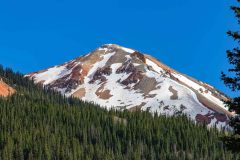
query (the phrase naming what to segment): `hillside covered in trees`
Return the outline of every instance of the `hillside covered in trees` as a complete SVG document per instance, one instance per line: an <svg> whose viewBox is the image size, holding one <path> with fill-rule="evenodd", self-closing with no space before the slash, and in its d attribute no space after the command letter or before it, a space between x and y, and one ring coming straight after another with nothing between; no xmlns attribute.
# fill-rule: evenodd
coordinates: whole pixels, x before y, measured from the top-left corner
<svg viewBox="0 0 240 160"><path fill-rule="evenodd" d="M0 76L4 81L15 89L17 93L7 98L1 97L0 102L0 159L80 159L104 159L108 160L113 159L119 160L124 159L132 159L136 160L145 159L149 160L153 159L240 159L239 153L228 151L225 145L221 139L225 133L214 128L208 129L205 125L195 124L184 115L171 117L154 115L147 112L136 112L108 110L103 109L96 105L88 103L72 98L66 98L59 94L51 90L37 86L32 82L19 73L15 73L10 69L5 69L0 66Z"/></svg>

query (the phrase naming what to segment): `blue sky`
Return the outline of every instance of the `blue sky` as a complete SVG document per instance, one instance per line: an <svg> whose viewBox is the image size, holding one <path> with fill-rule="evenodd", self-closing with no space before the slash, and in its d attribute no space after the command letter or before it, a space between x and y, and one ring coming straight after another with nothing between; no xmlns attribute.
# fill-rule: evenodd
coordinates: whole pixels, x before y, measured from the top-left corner
<svg viewBox="0 0 240 160"><path fill-rule="evenodd" d="M236 2L235 1L223 0L173 0L169 1L165 0L88 0L53 0L29 1L9 0L0 2L0 63L17 71L25 73L35 71L67 61L79 56L107 43L113 43L132 48L152 55L173 68L183 73L187 74L212 85L232 96L233 95L223 84L220 80L220 72L227 69L228 65L225 51L232 48L234 44L231 38L226 36L226 31L238 28L233 14L228 7Z"/></svg>

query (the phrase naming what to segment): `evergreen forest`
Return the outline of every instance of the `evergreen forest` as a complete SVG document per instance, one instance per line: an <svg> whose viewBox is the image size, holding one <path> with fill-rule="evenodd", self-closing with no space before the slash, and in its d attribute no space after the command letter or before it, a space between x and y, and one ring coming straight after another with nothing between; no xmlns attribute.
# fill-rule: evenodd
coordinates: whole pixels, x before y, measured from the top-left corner
<svg viewBox="0 0 240 160"><path fill-rule="evenodd" d="M72 98L67 98L56 92L35 84L20 73L15 73L11 69L0 66L0 77L8 84L16 89L16 93L10 97L0 98L0 159L7 160L15 159L20 160L26 159L27 160L48 160L52 159L57 160L136 160L179 159L193 160L202 159L211 159L215 160L220 159L226 160L235 159L240 159L240 155L238 151L229 150L224 142L223 137L231 133L214 128L210 128L201 124L196 124L184 115L169 117L165 115L159 115L141 111L136 112L109 110L101 108L97 105L85 102Z"/></svg>

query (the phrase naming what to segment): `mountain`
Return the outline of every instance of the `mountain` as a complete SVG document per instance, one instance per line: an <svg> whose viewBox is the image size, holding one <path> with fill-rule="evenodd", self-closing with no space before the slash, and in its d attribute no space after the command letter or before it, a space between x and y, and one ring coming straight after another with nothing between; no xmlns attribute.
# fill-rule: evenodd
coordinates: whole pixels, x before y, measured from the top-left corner
<svg viewBox="0 0 240 160"><path fill-rule="evenodd" d="M16 91L14 89L7 84L0 78L0 96L6 97L7 96L11 95Z"/></svg>
<svg viewBox="0 0 240 160"><path fill-rule="evenodd" d="M215 125L219 127L224 127L228 122L228 120L232 113L228 112L224 105L223 100L227 100L228 97L210 85L183 74L169 67L153 57L135 50L123 47L113 44L106 44L87 54L65 63L26 75L36 83L56 90L67 96L77 97L85 101L93 102L107 108L128 109L132 111L139 110L147 110L151 112L157 112L163 114L171 115L185 113L198 122L206 123L209 125Z"/></svg>

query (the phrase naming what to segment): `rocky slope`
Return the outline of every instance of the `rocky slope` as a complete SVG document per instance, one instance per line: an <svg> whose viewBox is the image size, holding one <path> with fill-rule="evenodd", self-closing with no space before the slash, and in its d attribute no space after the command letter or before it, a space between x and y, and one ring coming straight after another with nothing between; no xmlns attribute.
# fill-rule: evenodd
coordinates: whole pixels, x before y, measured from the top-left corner
<svg viewBox="0 0 240 160"><path fill-rule="evenodd" d="M0 78L0 96L2 97L6 97L12 95L15 91L13 88L8 85Z"/></svg>
<svg viewBox="0 0 240 160"><path fill-rule="evenodd" d="M77 97L83 100L94 102L108 108L113 107L120 109L139 110L147 110L151 112L156 112L169 115L185 113L198 122L204 122L210 125L225 126L228 122L228 117L232 115L224 106L222 100L228 99L225 95L217 90L213 87L207 84L180 73L172 69L149 55L143 54L137 51L112 44L107 44L85 55L60 65L26 75L37 83L55 89L68 96L72 96Z"/></svg>

